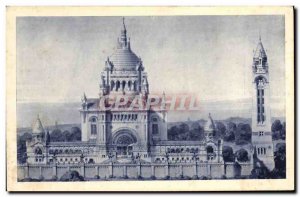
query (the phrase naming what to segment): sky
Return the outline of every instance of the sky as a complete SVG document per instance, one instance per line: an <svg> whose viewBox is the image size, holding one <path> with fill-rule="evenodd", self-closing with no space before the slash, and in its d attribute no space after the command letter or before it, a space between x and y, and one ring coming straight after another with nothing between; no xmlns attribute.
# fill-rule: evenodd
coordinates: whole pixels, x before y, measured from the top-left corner
<svg viewBox="0 0 300 197"><path fill-rule="evenodd" d="M268 57L270 75L271 97L271 106L283 111L285 107L284 16L164 16L146 17L126 17L125 21L128 35L131 41L131 48L142 59L150 86L150 93L160 93L173 94L184 93L196 95L200 101L221 101L228 100L234 102L243 99L251 98L252 90L251 82L252 78L251 68L253 52L257 45L260 34ZM38 102L79 102L84 91L88 97L97 97L99 92L100 73L104 69L106 57L111 55L116 47L122 24L122 17L17 17L17 103Z"/></svg>

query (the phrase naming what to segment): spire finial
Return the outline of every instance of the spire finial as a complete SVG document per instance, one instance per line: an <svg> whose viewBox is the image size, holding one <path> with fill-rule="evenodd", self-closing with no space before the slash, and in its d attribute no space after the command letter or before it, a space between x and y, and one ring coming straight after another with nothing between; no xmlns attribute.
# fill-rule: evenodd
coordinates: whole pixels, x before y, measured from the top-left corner
<svg viewBox="0 0 300 197"><path fill-rule="evenodd" d="M259 35L259 42L261 42L261 35Z"/></svg>
<svg viewBox="0 0 300 197"><path fill-rule="evenodd" d="M125 18L126 17L122 17L123 24L123 28L126 32Z"/></svg>

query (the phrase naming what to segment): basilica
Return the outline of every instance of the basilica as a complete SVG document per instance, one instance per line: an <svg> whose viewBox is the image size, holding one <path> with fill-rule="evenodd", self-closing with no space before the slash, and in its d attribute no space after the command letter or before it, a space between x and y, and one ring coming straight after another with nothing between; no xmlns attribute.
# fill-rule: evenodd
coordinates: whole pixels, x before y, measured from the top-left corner
<svg viewBox="0 0 300 197"><path fill-rule="evenodd" d="M112 55L106 58L104 71L100 75L100 89L99 98L87 98L85 94L82 99L82 107L80 111L81 121L82 138L81 142L51 142L48 131L43 138L40 133L45 132L42 124L39 118L37 119L32 132L34 136L32 141L27 143L27 162L31 164L46 164L50 163L67 164L74 164L82 162L89 163L104 163L109 161L130 163L138 160L144 162L192 162L194 159L202 162L213 162L222 163L222 139L217 140L213 138L213 131L215 127L213 119L209 116L205 130L206 138L202 141L168 141L167 136L167 110L163 108L159 110L147 109L137 109L129 110L125 108L109 109L101 109L100 103L100 99L104 97L117 96L125 96L130 99L137 96L147 100L149 93L149 86L147 78L147 74L141 58L136 55L131 48L130 40L127 36L127 30L123 19L122 26L116 49ZM164 99L163 93L160 99Z"/></svg>
<svg viewBox="0 0 300 197"><path fill-rule="evenodd" d="M216 129L215 122L209 113L204 130L204 139L197 141L170 141L167 134L168 110L164 107L159 109L145 108L137 108L129 109L125 107L113 108L103 108L102 104L106 105L106 99L119 96L126 97L130 103L137 97L146 101L150 93L146 70L141 58L133 52L123 17L120 34L116 49L113 54L106 59L104 70L100 75L99 98L88 98L85 94L82 98L80 113L81 121L81 142L51 142L49 132L45 130L40 119L38 117L32 131L33 138L26 143L27 153L27 165L36 165L102 165L110 163L119 164L132 164L139 163L155 165L160 164L185 164L192 163L196 165L196 172L198 163L203 164L203 168L208 166L217 166L220 172L219 176L225 173L223 167L224 162L222 155L223 140L216 138L213 134ZM253 98L252 121L252 144L259 158L271 169L274 165L270 122L268 68L266 53L260 40L253 58ZM249 158L247 175L252 170L252 157ZM162 104L165 98L163 92L160 98ZM249 155L253 155L253 149L249 150ZM209 167L210 174L215 172Z"/></svg>

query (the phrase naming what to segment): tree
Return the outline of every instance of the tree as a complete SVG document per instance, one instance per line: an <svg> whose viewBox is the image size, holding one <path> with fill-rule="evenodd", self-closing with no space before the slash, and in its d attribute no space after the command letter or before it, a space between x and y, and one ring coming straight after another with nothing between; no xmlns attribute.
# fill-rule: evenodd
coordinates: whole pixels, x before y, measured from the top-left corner
<svg viewBox="0 0 300 197"><path fill-rule="evenodd" d="M177 135L178 135L179 131L179 130L177 126L173 126L169 129L168 134L168 139L171 140L175 140Z"/></svg>
<svg viewBox="0 0 300 197"><path fill-rule="evenodd" d="M275 140L281 139L280 138L280 132L281 132L283 127L280 120L278 120L278 119L274 121L271 127L272 134L272 138Z"/></svg>
<svg viewBox="0 0 300 197"><path fill-rule="evenodd" d="M204 131L203 127L200 126L199 123L196 122L192 124L191 129L188 133L187 140L193 140L191 141L200 140L204 138Z"/></svg>
<svg viewBox="0 0 300 197"><path fill-rule="evenodd" d="M237 127L235 132L235 136L236 144L239 145L244 144L251 143L252 130L250 125L249 124L239 123Z"/></svg>
<svg viewBox="0 0 300 197"><path fill-rule="evenodd" d="M223 148L222 152L223 158L225 162L234 162L235 158L232 147L228 146L223 146Z"/></svg>
<svg viewBox="0 0 300 197"><path fill-rule="evenodd" d="M276 151L274 155L275 168L274 169L271 173L272 178L285 178L286 176L286 147L285 143L280 143L276 145L277 150Z"/></svg>
<svg viewBox="0 0 300 197"><path fill-rule="evenodd" d="M233 142L235 139L235 135L233 131L227 131L224 137L224 141L231 142Z"/></svg>
<svg viewBox="0 0 300 197"><path fill-rule="evenodd" d="M221 122L217 122L215 123L216 127L217 133L218 136L223 138L226 134L226 126Z"/></svg>
<svg viewBox="0 0 300 197"><path fill-rule="evenodd" d="M227 125L227 129L224 137L224 141L231 142L232 142L236 139L235 134L237 128L235 123L231 122L228 122Z"/></svg>
<svg viewBox="0 0 300 197"><path fill-rule="evenodd" d="M278 119L274 121L271 128L272 132L279 131L282 129L282 125L280 119L279 121Z"/></svg>
<svg viewBox="0 0 300 197"><path fill-rule="evenodd" d="M66 130L62 133L63 139L65 142L68 142L72 140L71 137L71 133L67 130Z"/></svg>
<svg viewBox="0 0 300 197"><path fill-rule="evenodd" d="M236 153L237 160L241 162L245 162L249 161L248 153L245 149L241 148L243 149L238 150Z"/></svg>
<svg viewBox="0 0 300 197"><path fill-rule="evenodd" d="M59 142L64 141L64 136L62 134L61 130L58 129L54 129L50 134L50 140L53 142Z"/></svg>
<svg viewBox="0 0 300 197"><path fill-rule="evenodd" d="M283 122L282 125L282 129L280 133L280 138L283 140L285 140L286 134L286 122Z"/></svg>
<svg viewBox="0 0 300 197"><path fill-rule="evenodd" d="M189 126L187 124L183 123L179 125L180 134L181 133L185 133L189 132Z"/></svg>
<svg viewBox="0 0 300 197"><path fill-rule="evenodd" d="M71 137L72 141L81 141L81 129L77 127L72 127L71 130Z"/></svg>
<svg viewBox="0 0 300 197"><path fill-rule="evenodd" d="M235 123L231 122L230 121L227 125L227 131L231 131L235 132L237 127Z"/></svg>
<svg viewBox="0 0 300 197"><path fill-rule="evenodd" d="M24 134L20 136L18 134L17 139L17 159L20 164L21 162L21 164L26 162L26 142L27 140L31 140L32 139L32 135L29 133L24 133Z"/></svg>

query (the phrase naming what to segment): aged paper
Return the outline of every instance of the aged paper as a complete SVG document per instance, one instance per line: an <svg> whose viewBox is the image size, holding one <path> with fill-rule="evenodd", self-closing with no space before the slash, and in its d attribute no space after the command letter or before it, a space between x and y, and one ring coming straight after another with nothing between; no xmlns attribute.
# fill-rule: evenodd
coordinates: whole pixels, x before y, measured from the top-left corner
<svg viewBox="0 0 300 197"><path fill-rule="evenodd" d="M294 34L293 7L7 7L7 131L7 191L251 191L294 190Z"/></svg>

